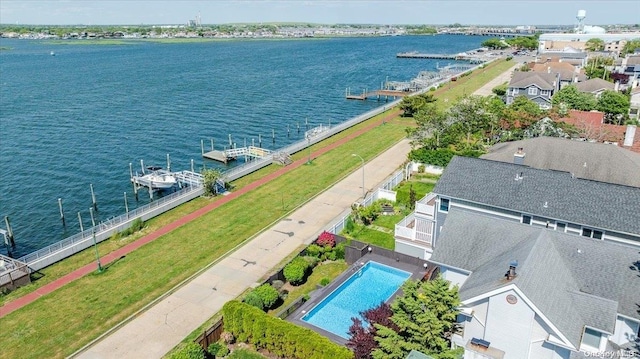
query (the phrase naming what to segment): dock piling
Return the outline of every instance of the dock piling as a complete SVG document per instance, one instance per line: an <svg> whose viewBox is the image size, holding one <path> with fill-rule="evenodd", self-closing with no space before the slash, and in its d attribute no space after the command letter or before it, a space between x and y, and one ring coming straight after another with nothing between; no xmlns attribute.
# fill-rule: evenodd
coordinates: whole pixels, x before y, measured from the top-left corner
<svg viewBox="0 0 640 359"><path fill-rule="evenodd" d="M83 224L80 211L76 214L78 215L78 219L81 233L82 238L84 238L84 231Z"/></svg>
<svg viewBox="0 0 640 359"><path fill-rule="evenodd" d="M127 199L127 195L125 191L124 194L124 198L125 210L128 216L129 211Z"/></svg>
<svg viewBox="0 0 640 359"><path fill-rule="evenodd" d="M167 159L167 171L170 172L171 172L171 165L170 158L169 154L166 155Z"/></svg>
<svg viewBox="0 0 640 359"><path fill-rule="evenodd" d="M204 149L204 140L201 139L201 153L203 156L205 152Z"/></svg>
<svg viewBox="0 0 640 359"><path fill-rule="evenodd" d="M62 220L63 227L66 227L65 219L63 209L62 203L62 199L60 198L58 198L58 202L60 214L61 222Z"/></svg>
<svg viewBox="0 0 640 359"><path fill-rule="evenodd" d="M5 216L4 218L6 226L7 238L9 242L10 243L6 243L9 245L13 248L15 248L15 243L13 230L12 230L8 216Z"/></svg>
<svg viewBox="0 0 640 359"><path fill-rule="evenodd" d="M98 210L96 199L96 198L92 183L91 185L90 183L90 187L92 199L92 204L95 211L99 211Z"/></svg>
<svg viewBox="0 0 640 359"><path fill-rule="evenodd" d="M231 134L228 135L229 141L229 148L232 148L232 138Z"/></svg>
<svg viewBox="0 0 640 359"><path fill-rule="evenodd" d="M288 123L287 125L287 138L291 137L290 136L290 127Z"/></svg>
<svg viewBox="0 0 640 359"><path fill-rule="evenodd" d="M194 169L194 161L192 158L190 162L191 168L191 172L195 172Z"/></svg>

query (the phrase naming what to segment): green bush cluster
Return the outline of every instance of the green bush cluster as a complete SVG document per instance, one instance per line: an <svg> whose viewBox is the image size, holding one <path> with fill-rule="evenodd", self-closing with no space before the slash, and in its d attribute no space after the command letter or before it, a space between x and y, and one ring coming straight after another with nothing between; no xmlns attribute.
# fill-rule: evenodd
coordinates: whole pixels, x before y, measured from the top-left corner
<svg viewBox="0 0 640 359"><path fill-rule="evenodd" d="M261 297L254 291L250 291L245 297L243 301L249 305L253 306L260 309L260 310L264 310L264 304Z"/></svg>
<svg viewBox="0 0 640 359"><path fill-rule="evenodd" d="M316 258L320 261L328 260L333 261L341 259L344 259L345 246L344 242L337 244L334 248L320 246L316 244L312 244L308 246L305 252L307 256L311 257Z"/></svg>
<svg viewBox="0 0 640 359"><path fill-rule="evenodd" d="M139 218L136 218L132 223L130 227L121 232L120 231L119 237L122 238L126 237L139 231L145 227L145 224L143 220Z"/></svg>
<svg viewBox="0 0 640 359"><path fill-rule="evenodd" d="M285 279L293 285L298 285L302 283L306 277L307 272L310 267L309 262L302 257L298 256L289 263L284 267L283 272Z"/></svg>
<svg viewBox="0 0 640 359"><path fill-rule="evenodd" d="M230 351L226 344L225 344L220 341L219 342L211 343L207 349L207 351L212 357L216 358L220 358L224 357L228 355Z"/></svg>
<svg viewBox="0 0 640 359"><path fill-rule="evenodd" d="M238 341L252 344L259 349L266 349L271 353L280 357L296 359L321 359L325 358L340 359L353 359L353 353L345 347L335 344L328 339L309 329L300 327L286 321L267 315L266 313L244 303L236 301L229 301L223 307L225 329L234 334Z"/></svg>
<svg viewBox="0 0 640 359"><path fill-rule="evenodd" d="M253 290L261 299L264 305L264 309L269 309L273 307L279 299L279 294L277 290L269 284L265 283L258 287Z"/></svg>
<svg viewBox="0 0 640 359"><path fill-rule="evenodd" d="M205 353L202 347L198 344L194 342L190 342L178 350L174 352L170 355L169 359L205 359Z"/></svg>

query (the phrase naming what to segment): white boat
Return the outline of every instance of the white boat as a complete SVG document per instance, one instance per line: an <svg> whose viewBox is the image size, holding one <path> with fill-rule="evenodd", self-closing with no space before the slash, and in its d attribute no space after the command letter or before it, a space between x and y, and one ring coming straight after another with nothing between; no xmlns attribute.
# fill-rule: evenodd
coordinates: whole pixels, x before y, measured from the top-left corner
<svg viewBox="0 0 640 359"><path fill-rule="evenodd" d="M170 189L177 185L177 181L174 175L160 167L147 167L148 172L145 173L141 176L133 176L132 181L138 184L143 186L148 187L154 190L159 190Z"/></svg>
<svg viewBox="0 0 640 359"><path fill-rule="evenodd" d="M53 51L51 51L50 54L51 56L55 56L55 52Z"/></svg>

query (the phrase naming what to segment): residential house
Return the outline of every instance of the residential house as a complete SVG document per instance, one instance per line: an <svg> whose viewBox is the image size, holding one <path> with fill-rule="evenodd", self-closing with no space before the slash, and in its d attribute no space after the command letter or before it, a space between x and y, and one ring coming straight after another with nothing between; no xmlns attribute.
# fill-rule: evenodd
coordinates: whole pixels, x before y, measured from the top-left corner
<svg viewBox="0 0 640 359"><path fill-rule="evenodd" d="M599 97L603 92L608 90L613 92L615 89L615 85L612 83L599 78L594 78L585 81L576 83L575 86L580 92L589 93L593 94L595 97Z"/></svg>
<svg viewBox="0 0 640 359"><path fill-rule="evenodd" d="M529 65L532 71L539 72L555 73L559 74L559 88L587 80L587 78L585 74L569 63L563 62L546 62L544 63L533 63Z"/></svg>
<svg viewBox="0 0 640 359"><path fill-rule="evenodd" d="M629 115L630 120L631 119L635 119L636 121L640 121L640 87L638 87L631 91L631 93Z"/></svg>
<svg viewBox="0 0 640 359"><path fill-rule="evenodd" d="M640 153L634 153L616 145L552 137L538 137L523 140L499 143L491 147L488 153L480 157L484 159L508 163L518 163L532 168L568 172L579 178L636 187L640 187Z"/></svg>
<svg viewBox="0 0 640 359"><path fill-rule="evenodd" d="M452 337L453 345L465 348L464 359L477 358L531 359L560 358L564 359L590 357L618 350L631 358L640 330L640 315L638 311L640 287L640 268L638 251L616 243L598 241L537 226L530 226L459 208L452 208L444 225L437 248L430 261L441 265L443 276L459 286L462 305L458 321L461 329Z"/></svg>
<svg viewBox="0 0 640 359"><path fill-rule="evenodd" d="M633 55L628 55L623 59L616 62L615 67L612 73L612 76L616 75L620 77L625 79L624 83L629 87L633 89L640 85L640 54L631 54Z"/></svg>
<svg viewBox="0 0 640 359"><path fill-rule="evenodd" d="M580 178L580 174L560 170L531 168L523 163L527 156L517 152L512 163L454 156L432 192L417 203L412 222L404 221L396 226L396 251L430 260L440 266L443 277L460 287L463 331L454 337L454 343L465 348L465 358L578 358L581 352L598 352L606 349L633 346L640 328L640 314L637 310L640 285L638 249L640 245L640 188ZM557 161L572 161L576 156L570 156Z"/></svg>
<svg viewBox="0 0 640 359"><path fill-rule="evenodd" d="M585 67L587 63L588 53L572 48L566 48L562 51L556 52L547 52L540 54L539 58L544 62L563 62L571 64L577 68L581 69Z"/></svg>
<svg viewBox="0 0 640 359"><path fill-rule="evenodd" d="M614 52L619 55L621 50L623 50L623 49L627 42L626 40L619 40L617 41L612 41L605 44L605 48L604 49L605 51Z"/></svg>
<svg viewBox="0 0 640 359"><path fill-rule="evenodd" d="M549 109L552 107L551 98L558 89L559 83L559 75L554 73L534 72L525 72L515 71L507 88L507 98L506 102L509 106L518 96L524 96L539 105L543 109Z"/></svg>
<svg viewBox="0 0 640 359"><path fill-rule="evenodd" d="M632 125L616 125L604 123L604 113L596 111L588 111L570 110L568 116L559 120L575 127L578 131L580 138L590 141L609 143L615 144L621 146L634 152L640 153L640 134L636 137L636 126Z"/></svg>

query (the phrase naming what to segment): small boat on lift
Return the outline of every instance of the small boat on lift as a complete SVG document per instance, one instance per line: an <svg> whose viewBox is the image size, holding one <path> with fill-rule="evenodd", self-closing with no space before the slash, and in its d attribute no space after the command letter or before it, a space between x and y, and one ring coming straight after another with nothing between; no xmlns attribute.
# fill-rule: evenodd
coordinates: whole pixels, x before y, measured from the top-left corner
<svg viewBox="0 0 640 359"><path fill-rule="evenodd" d="M144 168L144 166L142 175L136 174L131 176L131 181L138 186L143 186L151 189L152 190L165 190L170 189L177 185L177 181L174 175L161 167L155 166L151 166Z"/></svg>
<svg viewBox="0 0 640 359"><path fill-rule="evenodd" d="M160 167L155 166L151 166L146 168L151 172L144 174L141 178L142 181L148 181L149 185L152 189L169 189L173 187L177 184L176 178L169 172L165 170Z"/></svg>

